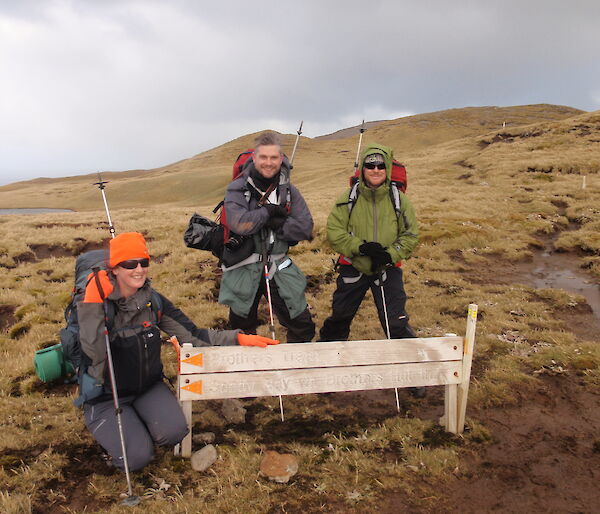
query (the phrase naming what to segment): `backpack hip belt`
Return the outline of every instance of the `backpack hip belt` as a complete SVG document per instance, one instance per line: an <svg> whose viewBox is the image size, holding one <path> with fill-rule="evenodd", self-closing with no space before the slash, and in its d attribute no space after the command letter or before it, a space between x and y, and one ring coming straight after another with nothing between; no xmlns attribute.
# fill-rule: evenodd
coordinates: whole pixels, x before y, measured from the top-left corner
<svg viewBox="0 0 600 514"><path fill-rule="evenodd" d="M252 253L249 257L238 263L229 267L221 266L222 271L227 272L233 270L237 268L258 262L262 262L263 260L262 254L256 253ZM274 263L278 260L282 259L287 255L283 253L278 254L270 254L268 257L268 261ZM283 269L282 267L278 269Z"/></svg>

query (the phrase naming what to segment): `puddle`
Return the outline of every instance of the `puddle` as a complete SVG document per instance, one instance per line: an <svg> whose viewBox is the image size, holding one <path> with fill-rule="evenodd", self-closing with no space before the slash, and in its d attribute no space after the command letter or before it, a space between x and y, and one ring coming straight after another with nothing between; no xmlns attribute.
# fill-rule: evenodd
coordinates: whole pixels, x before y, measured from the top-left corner
<svg viewBox="0 0 600 514"><path fill-rule="evenodd" d="M47 208L14 208L8 209L2 208L0 211L0 215L13 215L34 214L47 213L70 212L75 212L69 209Z"/></svg>
<svg viewBox="0 0 600 514"><path fill-rule="evenodd" d="M558 289L584 297L587 305L584 309L563 309L556 313L578 337L588 340L598 340L600 333L600 285L595 277L581 268L581 260L576 254L555 252L553 243L560 233L556 233L552 236L544 239L544 250L533 250L532 260L528 261L511 262L503 261L496 256L490 256L490 266L465 266L461 271L464 277L473 283L486 285L495 284L520 284L536 289ZM460 262L462 258L461 254L451 253L450 258ZM437 285L431 281L430 285Z"/></svg>
<svg viewBox="0 0 600 514"><path fill-rule="evenodd" d="M577 260L572 256L548 251L544 251L539 256L534 259L534 267L531 273L531 285L536 288L545 288L562 289L568 292L580 295L586 298L587 303L591 308L596 318L600 319L600 286L594 282L594 277L590 274L586 273L578 268Z"/></svg>

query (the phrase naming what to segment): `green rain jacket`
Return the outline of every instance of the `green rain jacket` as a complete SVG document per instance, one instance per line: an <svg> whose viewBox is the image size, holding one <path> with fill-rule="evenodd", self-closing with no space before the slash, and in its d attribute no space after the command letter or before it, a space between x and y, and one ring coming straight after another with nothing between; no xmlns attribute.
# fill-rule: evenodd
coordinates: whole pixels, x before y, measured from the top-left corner
<svg viewBox="0 0 600 514"><path fill-rule="evenodd" d="M370 241L379 242L391 256L393 262L397 263L410 257L418 242L418 226L414 209L407 196L400 191L400 214L397 215L390 193L392 164L393 152L391 148L381 145L373 144L366 147L361 156L360 165L361 171L367 156L376 153L382 154L385 160L387 175L386 181L376 189L371 189L365 184L362 172L359 177L358 197L353 208L349 209L350 188L339 196L327 222L327 231L328 239L333 249L338 252L359 271L367 275L371 275L371 257L360 255L359 247L362 243Z"/></svg>

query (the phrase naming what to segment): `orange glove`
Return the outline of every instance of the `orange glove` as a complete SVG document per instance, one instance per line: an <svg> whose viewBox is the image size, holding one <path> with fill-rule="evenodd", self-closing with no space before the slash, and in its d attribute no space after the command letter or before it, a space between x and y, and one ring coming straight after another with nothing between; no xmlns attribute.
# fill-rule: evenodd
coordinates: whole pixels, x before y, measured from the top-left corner
<svg viewBox="0 0 600 514"><path fill-rule="evenodd" d="M106 270L100 270L98 273L98 277L102 290L103 295L102 297L97 285L96 279L93 272L88 275L88 283L86 287L83 303L103 303L103 299L107 297L113 290L113 286L107 274Z"/></svg>
<svg viewBox="0 0 600 514"><path fill-rule="evenodd" d="M279 344L279 340L275 340L261 336L257 335L253 335L238 333L237 338L239 345L246 346L250 346L267 347L267 345L275 345Z"/></svg>

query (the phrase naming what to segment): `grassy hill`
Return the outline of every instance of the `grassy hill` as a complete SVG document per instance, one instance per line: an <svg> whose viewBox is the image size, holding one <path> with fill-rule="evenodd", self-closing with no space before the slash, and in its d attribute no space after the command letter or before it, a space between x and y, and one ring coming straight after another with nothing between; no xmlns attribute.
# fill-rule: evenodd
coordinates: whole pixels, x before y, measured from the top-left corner
<svg viewBox="0 0 600 514"><path fill-rule="evenodd" d="M280 422L277 398L243 400L249 414L244 424L230 423L222 417L219 402L195 402L194 432L215 432L219 459L206 473L197 473L168 450L158 452L154 463L132 475L136 494L144 495L143 512L355 512L465 512L516 511L543 512L598 511L600 495L592 469L599 452L600 319L582 294L539 284L540 264L559 258L560 266L551 272L594 285L600 281L600 111L586 113L557 106L459 109L383 122L371 127L363 140L390 143L409 170L409 193L420 223L420 243L411 259L403 264L408 311L419 338L464 332L467 304L480 305L465 432L462 438L443 433L436 424L443 402L444 388L429 388L427 398L419 400L400 390L401 415L397 415L392 390L285 397L286 423ZM20 182L0 188L0 205L19 207L73 207L83 212L0 217L0 392L0 510L4 512L121 512L117 503L124 486L124 477L106 464L73 403L74 385L40 383L31 366L34 351L55 344L72 288L74 255L108 243L102 200L91 176ZM223 193L235 155L252 144L251 134L190 158L156 170L103 174L117 232L138 230L147 235L152 261L150 272L154 286L203 327L223 328L229 310L216 302L220 271L210 253L185 248L181 237L193 209L207 214ZM304 194L315 220L315 238L294 247L289 253L308 278L307 300L318 329L329 314L336 276L331 262L337 257L327 244L325 222L336 195L346 186L356 151L357 131L326 138L302 138L293 177ZM257 476L261 457L268 448L295 454L300 462L300 470L288 485L270 483ZM356 316L350 336L353 340L381 339L383 333L369 295ZM175 352L166 344L163 353L167 377L176 375ZM158 490L162 480L172 486L167 492ZM260 318L268 320L266 305L261 305ZM295 137L285 135L288 152ZM276 326L278 337L286 338L282 327Z"/></svg>
<svg viewBox="0 0 600 514"><path fill-rule="evenodd" d="M111 181L108 191L110 206L115 208L162 204L193 206L218 202L230 178L232 163L240 151L252 146L255 134L249 134L187 159L157 169L102 173L102 179ZM482 136L505 125L507 129L539 122L560 120L583 113L573 108L543 104L512 107L484 107L455 109L379 122L365 133L364 142L377 141L392 146L400 159L405 160L420 150L431 151L433 146L466 137ZM101 199L97 190L92 184L98 179L94 174L54 179L43 178L0 187L0 204L4 207L43 207L66 208L83 211L101 208ZM304 185L329 189L330 184L320 184L323 176L341 176L351 169L355 156L358 130L345 129L332 135L312 139L302 137L296 159L294 181L301 189ZM295 139L294 135L284 135L285 150L290 154Z"/></svg>

